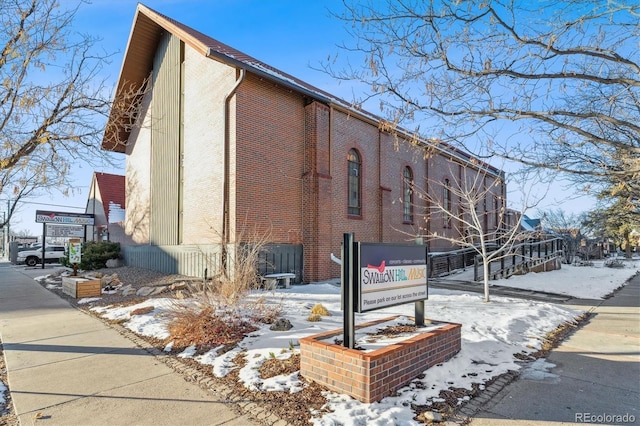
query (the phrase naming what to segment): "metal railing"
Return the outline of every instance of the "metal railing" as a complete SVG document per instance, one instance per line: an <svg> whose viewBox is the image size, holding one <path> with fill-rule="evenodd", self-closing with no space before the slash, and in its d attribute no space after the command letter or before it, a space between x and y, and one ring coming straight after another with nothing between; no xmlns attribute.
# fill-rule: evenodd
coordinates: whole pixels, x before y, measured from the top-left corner
<svg viewBox="0 0 640 426"><path fill-rule="evenodd" d="M502 255L496 260L489 263L489 279L507 278L512 275L520 272L525 273L537 266L559 257L563 254L561 238L553 238L545 240L521 243L511 247ZM483 261L480 255L474 256L474 280L479 281L483 279Z"/></svg>
<svg viewBox="0 0 640 426"><path fill-rule="evenodd" d="M472 248L468 248L464 249L460 249L447 252L429 253L428 258L428 264L429 278L433 278L448 275L457 270L463 270L474 265L475 257L478 253L476 249ZM496 247L490 247L495 250Z"/></svg>

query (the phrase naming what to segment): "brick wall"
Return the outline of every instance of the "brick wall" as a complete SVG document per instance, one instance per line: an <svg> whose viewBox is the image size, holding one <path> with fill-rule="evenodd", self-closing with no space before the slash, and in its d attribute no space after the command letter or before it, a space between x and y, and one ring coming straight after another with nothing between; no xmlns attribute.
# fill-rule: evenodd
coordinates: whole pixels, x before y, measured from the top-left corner
<svg viewBox="0 0 640 426"><path fill-rule="evenodd" d="M443 219L429 215L429 205L416 194L413 222L406 222L403 217L403 170L411 166L416 186L426 188L428 179L440 179L457 174L459 166L441 154L426 155L424 148L382 132L376 123L362 120L338 108L318 103L297 92L254 75L249 72L230 103L229 116L230 157L229 186L230 242L245 241L253 234L265 236L275 244L304 244L304 282L315 281L338 277L341 269L329 259L332 252L339 257L344 232L353 232L359 242L411 242L428 227L433 231L452 232L443 228ZM236 69L204 57L185 45L184 88L184 153L182 169L182 212L182 231L180 244L210 244L216 242L222 231L224 151L224 98L236 81ZM132 132L127 150L127 204L126 231L136 244L149 244L151 177L149 162L151 142L150 130L155 124L149 112L153 97L149 93L141 116L146 123ZM347 155L350 149L357 149L362 159L362 214L357 217L347 214ZM431 245L431 250L447 250L457 247L446 245Z"/></svg>
<svg viewBox="0 0 640 426"><path fill-rule="evenodd" d="M341 329L318 334L300 339L301 361L301 375L309 380L317 382L338 393L345 393L362 402L367 403L379 401L383 398L391 395L398 389L417 377L432 366L446 361L455 355L461 349L461 324L443 323L442 327L381 349L369 352L348 348L328 342L331 337L341 333ZM388 321L394 318L388 318L362 324L356 328L367 327Z"/></svg>
<svg viewBox="0 0 640 426"><path fill-rule="evenodd" d="M235 159L236 163L235 186L236 203L235 208L237 232L242 233L244 228L248 233L269 234L271 242L301 244L303 231L302 210L302 195L305 158L305 123L304 100L302 96L282 87L262 80L249 73L237 93Z"/></svg>

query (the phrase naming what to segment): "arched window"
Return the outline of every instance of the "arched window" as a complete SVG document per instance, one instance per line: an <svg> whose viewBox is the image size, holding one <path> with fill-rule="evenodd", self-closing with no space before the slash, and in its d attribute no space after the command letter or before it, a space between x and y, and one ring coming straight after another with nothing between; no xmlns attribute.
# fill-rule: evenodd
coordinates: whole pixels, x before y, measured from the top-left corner
<svg viewBox="0 0 640 426"><path fill-rule="evenodd" d="M361 215L361 169L362 165L360 156L356 149L351 149L348 154L347 161L348 159L348 214L359 216Z"/></svg>
<svg viewBox="0 0 640 426"><path fill-rule="evenodd" d="M451 197L451 188L449 179L445 179L443 187L443 198L442 203L443 201L444 219L444 226L447 227L450 225L451 221L452 208Z"/></svg>
<svg viewBox="0 0 640 426"><path fill-rule="evenodd" d="M407 166L404 168L403 177L403 221L409 223L413 223L413 207L414 203L413 194L413 174L411 168Z"/></svg>

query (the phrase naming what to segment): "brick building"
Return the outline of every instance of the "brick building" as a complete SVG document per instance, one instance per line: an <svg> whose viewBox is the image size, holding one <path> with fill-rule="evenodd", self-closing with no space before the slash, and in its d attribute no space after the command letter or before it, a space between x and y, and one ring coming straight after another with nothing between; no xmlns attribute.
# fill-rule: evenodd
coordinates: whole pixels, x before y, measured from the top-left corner
<svg viewBox="0 0 640 426"><path fill-rule="evenodd" d="M127 154L125 231L134 243L123 248L126 262L131 265L201 276L206 266L210 274L220 267L220 257L223 247L229 252L249 234L269 235L272 271L297 273L297 280L307 282L339 276L339 267L330 261L330 253L339 254L343 233L354 232L357 241L407 242L425 233L424 229L455 232L450 222L428 212L429 206L413 193L412 183L421 188L428 180L444 184L459 178L462 169L477 168L480 163L451 148L422 141L410 141L409 135L381 131L378 118L302 81L139 4L137 8L118 83L118 91L149 85L140 104L136 126L124 126L111 117L102 148ZM490 188L494 179L500 179L501 171L487 166L482 173ZM430 250L449 250L457 247L433 242ZM505 187L497 184L495 198L505 201ZM494 208L493 199L480 208Z"/></svg>

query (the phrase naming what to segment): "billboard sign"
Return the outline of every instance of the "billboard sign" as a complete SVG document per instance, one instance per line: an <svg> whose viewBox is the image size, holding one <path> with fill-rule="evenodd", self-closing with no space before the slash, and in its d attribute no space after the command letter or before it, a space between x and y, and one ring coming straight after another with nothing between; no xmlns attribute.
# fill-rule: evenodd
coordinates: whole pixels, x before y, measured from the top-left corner
<svg viewBox="0 0 640 426"><path fill-rule="evenodd" d="M380 244L366 243L359 243L358 255L359 275L359 284L357 312L361 313L386 307L421 301L428 298L427 276L427 247L418 245Z"/></svg>
<svg viewBox="0 0 640 426"><path fill-rule="evenodd" d="M38 223L68 225L94 225L94 215L92 214L73 213L63 212L54 212L50 211L36 210L36 223Z"/></svg>

